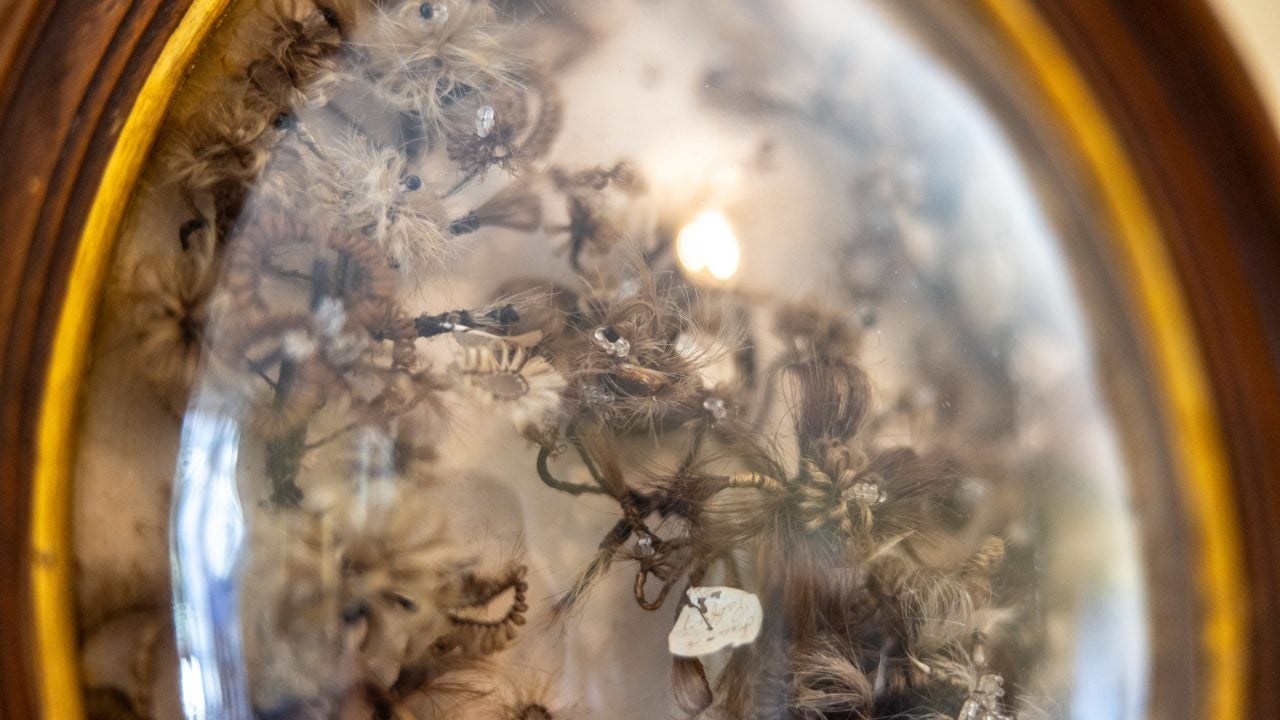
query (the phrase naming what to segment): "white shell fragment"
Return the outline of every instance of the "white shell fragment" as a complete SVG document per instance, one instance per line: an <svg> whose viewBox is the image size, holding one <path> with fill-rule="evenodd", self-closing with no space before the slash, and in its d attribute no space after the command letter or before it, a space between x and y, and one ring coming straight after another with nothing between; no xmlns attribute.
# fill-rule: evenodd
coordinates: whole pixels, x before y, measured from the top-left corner
<svg viewBox="0 0 1280 720"><path fill-rule="evenodd" d="M754 642L760 632L762 623L762 607L756 595L740 589L728 587L692 587L687 592L688 602L684 605L668 637L669 651L674 655L684 657L698 657L726 648L742 646Z"/></svg>

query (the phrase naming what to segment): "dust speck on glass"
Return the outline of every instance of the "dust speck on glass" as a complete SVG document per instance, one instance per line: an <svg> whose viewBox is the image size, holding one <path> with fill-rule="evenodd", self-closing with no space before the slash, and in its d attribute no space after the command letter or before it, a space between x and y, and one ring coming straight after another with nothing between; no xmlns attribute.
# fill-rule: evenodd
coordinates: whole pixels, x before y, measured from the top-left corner
<svg viewBox="0 0 1280 720"><path fill-rule="evenodd" d="M170 532L171 544L128 564L84 561L86 569L86 686L95 711L161 718L927 718L961 720L1144 716L1148 681L1145 590L1116 415L1097 373L1085 304L1020 155L969 86L876 5L859 1L489 0L240 0L174 108L122 243L109 311L119 383L99 383L128 420L90 412L86 457L106 452L129 471L100 486L86 464L84 492L141 508L168 502L145 478L174 478L172 520L131 523ZM171 569L174 612L137 613L145 593L165 587ZM130 611L98 600L135 574Z"/></svg>

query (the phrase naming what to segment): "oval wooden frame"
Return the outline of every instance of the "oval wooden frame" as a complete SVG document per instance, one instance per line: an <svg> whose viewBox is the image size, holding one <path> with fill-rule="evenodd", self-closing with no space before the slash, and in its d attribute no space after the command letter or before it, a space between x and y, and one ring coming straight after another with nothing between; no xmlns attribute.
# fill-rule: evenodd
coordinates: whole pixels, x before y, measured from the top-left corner
<svg viewBox="0 0 1280 720"><path fill-rule="evenodd" d="M1061 42L1029 3L1023 0L984 0L983 4L994 24L1006 34L1047 97L1099 189L1122 267L1118 274L1129 281L1147 337L1149 361L1156 376L1155 386L1164 391L1165 430L1176 465L1196 548L1201 653L1204 657L1203 705L1190 715L1225 720L1242 720L1250 715L1245 708L1245 672L1248 662L1248 598L1238 591L1245 583L1241 533L1232 499L1224 443L1205 368L1205 362L1173 264L1150 200L1146 197L1133 165L1097 98L1074 65Z"/></svg>
<svg viewBox="0 0 1280 720"><path fill-rule="evenodd" d="M1187 474L1186 490L1203 546L1201 577L1209 674L1205 713L1213 718L1280 717L1280 638L1247 630L1275 628L1280 610L1280 381L1280 157L1272 129L1226 39L1202 0L1132 3L1125 0L984 0L985 11L1009 34L1075 136L1106 200L1151 328L1160 386L1171 400L1168 422ZM75 661L69 532L70 469L86 351L112 241L157 128L197 49L230 0L139 0L111 5L18 0L0 39L0 212L8 238L0 247L0 327L5 331L0 370L0 576L9 581L0 591L0 718L82 717Z"/></svg>

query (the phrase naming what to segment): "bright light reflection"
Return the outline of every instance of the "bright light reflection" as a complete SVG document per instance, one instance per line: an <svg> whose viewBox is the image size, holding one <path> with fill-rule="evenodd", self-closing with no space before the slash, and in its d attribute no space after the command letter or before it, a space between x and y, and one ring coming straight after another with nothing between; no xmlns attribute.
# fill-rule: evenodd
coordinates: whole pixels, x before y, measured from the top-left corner
<svg viewBox="0 0 1280 720"><path fill-rule="evenodd" d="M180 465L176 482L171 547L174 566L174 617L180 663L179 680L184 716L190 720L250 720L253 716L249 703L241 638L239 568L244 558L245 524L235 479L240 439L238 425L228 417L194 410L184 420Z"/></svg>
<svg viewBox="0 0 1280 720"><path fill-rule="evenodd" d="M680 264L691 273L706 271L719 281L729 280L738 270L740 262L740 249L738 240L726 217L719 211L709 210L703 212L678 232L676 240L676 251Z"/></svg>

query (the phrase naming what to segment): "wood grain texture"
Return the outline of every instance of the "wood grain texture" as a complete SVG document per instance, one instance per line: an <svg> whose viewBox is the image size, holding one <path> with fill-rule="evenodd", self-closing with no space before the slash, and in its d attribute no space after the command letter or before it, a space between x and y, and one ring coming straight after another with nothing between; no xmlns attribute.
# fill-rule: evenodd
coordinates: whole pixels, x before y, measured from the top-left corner
<svg viewBox="0 0 1280 720"><path fill-rule="evenodd" d="M39 667L33 653L30 572L30 509L36 423L42 398L50 344L62 304L66 280L85 217L118 132L156 56L189 0L77 1L11 0L0 34L0 217L4 229L0 244L0 579L0 715L15 720L40 717L36 691Z"/></svg>
<svg viewBox="0 0 1280 720"><path fill-rule="evenodd" d="M1250 587L1238 588L1249 597L1253 633L1248 681L1251 713L1256 717L1280 717L1280 542L1280 152L1269 120L1239 61L1208 7L1198 0L1166 0L1156 3L1115 0L1039 0L1039 4L1101 95L1136 162L1169 243L1198 328L1227 441L1236 507L1242 516Z"/></svg>

